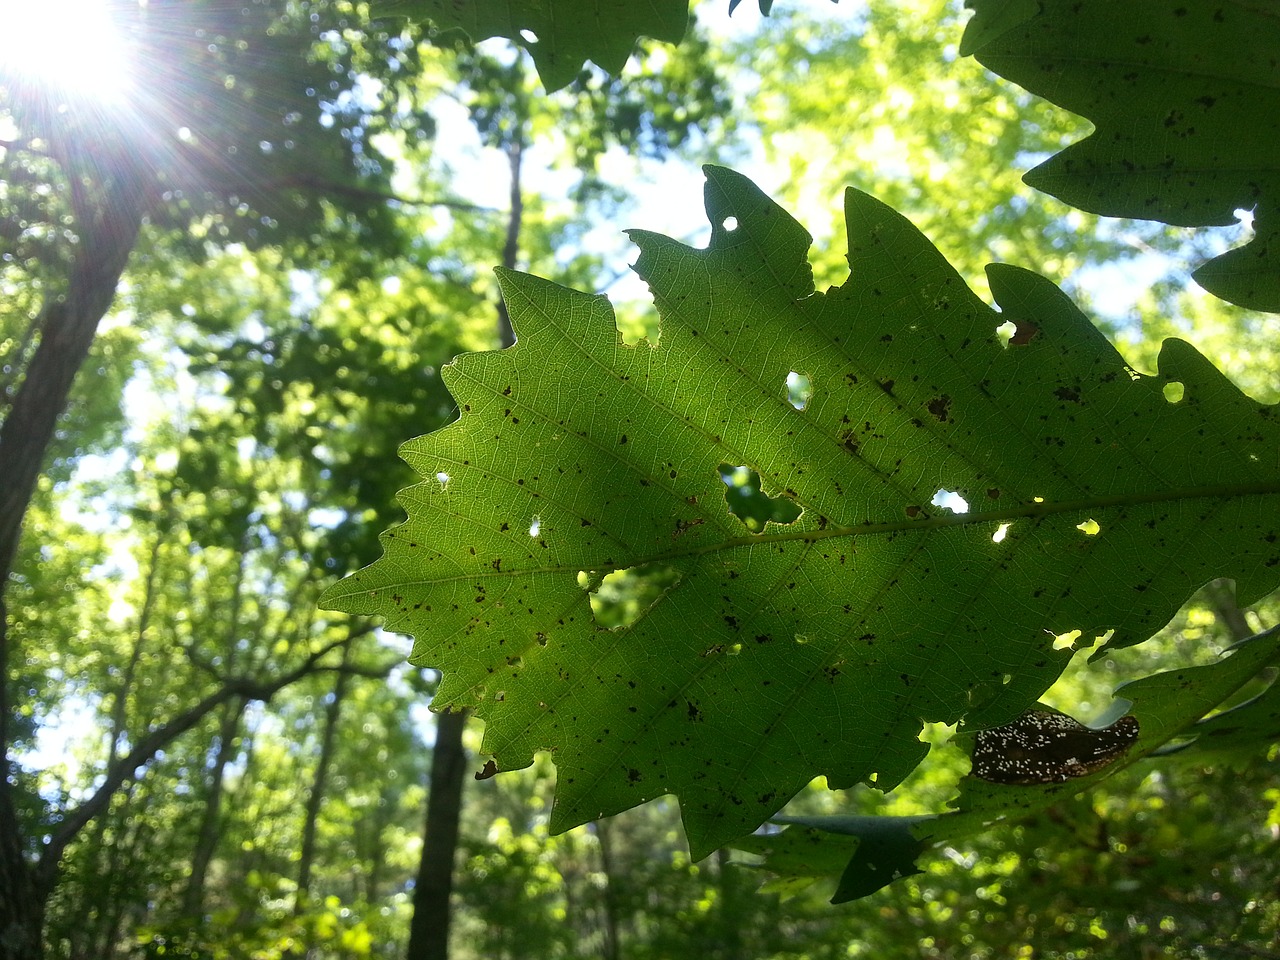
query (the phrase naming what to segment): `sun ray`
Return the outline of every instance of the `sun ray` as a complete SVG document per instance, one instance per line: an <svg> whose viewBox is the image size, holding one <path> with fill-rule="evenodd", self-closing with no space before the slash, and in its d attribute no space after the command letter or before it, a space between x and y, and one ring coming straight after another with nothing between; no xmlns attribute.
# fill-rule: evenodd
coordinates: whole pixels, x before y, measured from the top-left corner
<svg viewBox="0 0 1280 960"><path fill-rule="evenodd" d="M122 0L0 0L0 74L7 80L39 85L51 93L110 102L128 97L132 87L132 60L129 39L120 25L120 14L127 12L137 14L146 1Z"/></svg>

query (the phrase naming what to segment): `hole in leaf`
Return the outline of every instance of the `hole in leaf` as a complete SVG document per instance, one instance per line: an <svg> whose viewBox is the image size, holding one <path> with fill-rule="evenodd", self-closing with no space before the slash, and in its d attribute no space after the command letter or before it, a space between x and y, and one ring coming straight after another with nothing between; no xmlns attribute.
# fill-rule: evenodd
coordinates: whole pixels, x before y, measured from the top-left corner
<svg viewBox="0 0 1280 960"><path fill-rule="evenodd" d="M791 371L786 378L786 385L788 400L796 410L805 410L812 397L813 391L811 382L807 376Z"/></svg>
<svg viewBox="0 0 1280 960"><path fill-rule="evenodd" d="M732 216L727 216L722 222L723 229L728 232L733 232L738 228L739 223L736 217Z"/></svg>
<svg viewBox="0 0 1280 960"><path fill-rule="evenodd" d="M932 746L942 746L950 742L954 737L958 728L958 723L949 724L942 722L924 722L917 739Z"/></svg>
<svg viewBox="0 0 1280 960"><path fill-rule="evenodd" d="M1100 531L1100 525L1092 519L1087 519L1075 527L1088 536L1096 536Z"/></svg>
<svg viewBox="0 0 1280 960"><path fill-rule="evenodd" d="M762 491L760 474L746 465L736 466L722 463L719 467L720 478L726 484L725 499L730 512L739 519L753 532L760 532L768 522L787 524L794 522L802 512L799 506L785 497L771 498Z"/></svg>
<svg viewBox="0 0 1280 960"><path fill-rule="evenodd" d="M1017 326L1011 321L1007 320L997 327L995 332L1000 341L1002 347L1008 347L1009 343L1017 331Z"/></svg>
<svg viewBox="0 0 1280 960"><path fill-rule="evenodd" d="M1255 216L1255 209L1250 209L1240 208L1233 211L1233 214L1241 225L1247 230L1252 230Z"/></svg>
<svg viewBox="0 0 1280 960"><path fill-rule="evenodd" d="M1166 400L1171 404L1176 404L1182 400L1185 392L1184 384L1178 381L1171 381L1163 385L1163 394Z"/></svg>
<svg viewBox="0 0 1280 960"><path fill-rule="evenodd" d="M992 536L992 541L996 543L1001 543L1006 538L1007 533L1011 526L1011 523L1007 522L1002 522Z"/></svg>
<svg viewBox="0 0 1280 960"><path fill-rule="evenodd" d="M520 37L527 43L532 44L536 44L538 41L538 37L532 30L526 29L519 30Z"/></svg>
<svg viewBox="0 0 1280 960"><path fill-rule="evenodd" d="M1075 641L1082 636L1082 630L1076 629L1054 636L1052 647L1055 650L1061 650L1071 648L1075 645Z"/></svg>
<svg viewBox="0 0 1280 960"><path fill-rule="evenodd" d="M1113 628L1100 633L1095 630L1087 634L1075 630L1071 645L1075 651L1091 649L1109 642L1116 632ZM1056 642L1058 638L1055 638L1054 649L1060 649ZM1071 637L1073 634L1064 634L1063 637ZM1112 703L1120 703L1119 698Z"/></svg>
<svg viewBox="0 0 1280 960"><path fill-rule="evenodd" d="M942 507L958 514L967 513L969 509L969 504L959 493L939 488L931 501L933 505Z"/></svg>
<svg viewBox="0 0 1280 960"><path fill-rule="evenodd" d="M677 568L664 564L652 563L612 572L597 580L589 598L596 623L607 629L622 629L632 626L660 601L663 596L679 582L680 576ZM597 578L589 574L585 577L589 583ZM583 574L579 574L579 584L583 585Z"/></svg>
<svg viewBox="0 0 1280 960"><path fill-rule="evenodd" d="M446 487L451 477L446 472L437 472L435 476L440 485Z"/></svg>
<svg viewBox="0 0 1280 960"><path fill-rule="evenodd" d="M539 515L534 515L531 521L528 533L530 537L538 537L541 531L541 521Z"/></svg>

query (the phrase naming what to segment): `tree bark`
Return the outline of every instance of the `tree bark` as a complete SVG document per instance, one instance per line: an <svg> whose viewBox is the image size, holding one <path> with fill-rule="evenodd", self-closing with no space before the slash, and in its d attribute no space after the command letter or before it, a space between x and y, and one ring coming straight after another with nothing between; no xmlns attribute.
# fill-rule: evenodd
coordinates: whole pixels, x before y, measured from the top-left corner
<svg viewBox="0 0 1280 960"><path fill-rule="evenodd" d="M13 789L8 780L7 742L1 754L3 768L0 783L0 960L38 960L43 954L42 936L46 896L37 891L33 875L24 855L22 837L13 802ZM6 629L7 615L0 581L0 641ZM8 688L7 673L0 677L0 688ZM4 702L3 707L7 718L8 704Z"/></svg>
<svg viewBox="0 0 1280 960"><path fill-rule="evenodd" d="M146 208L145 173L123 144L99 143L93 160L78 158L78 145L60 159L68 181L79 242L62 297L46 301L40 317L38 344L0 428L0 960L35 960L43 955L41 931L48 890L24 858L24 843L14 806L9 754L9 719L15 706L10 701L8 611L1 601L17 554L23 523L61 413L65 410L72 382L89 353L98 325L113 301L119 280L136 242Z"/></svg>
<svg viewBox="0 0 1280 960"><path fill-rule="evenodd" d="M461 741L466 717L464 711L439 714L430 779L423 850L414 891L414 907L406 956L408 960L447 960L455 854L458 842L463 780L466 766L466 755Z"/></svg>
<svg viewBox="0 0 1280 960"><path fill-rule="evenodd" d="M314 860L319 815L323 801L336 740L336 733L350 675L347 671L343 670L337 674L332 693L332 698L326 705L320 752L305 810L294 913L300 912L308 896ZM343 651L343 668L349 665L353 644L348 642Z"/></svg>
<svg viewBox="0 0 1280 960"><path fill-rule="evenodd" d="M507 151L510 173L510 206L505 241L502 256L502 265L508 269L515 269L518 261L519 240L523 219L522 169L523 149L523 138L518 135L507 147ZM505 301L499 296L497 307L499 342L503 348L513 345L516 339Z"/></svg>
<svg viewBox="0 0 1280 960"><path fill-rule="evenodd" d="M235 754L235 745L243 715L248 703L244 698L223 705L220 723L218 748L208 776L208 791L194 850L192 854L191 869L183 899L182 914L198 922L204 911L207 873L215 853L219 837L226 768Z"/></svg>
<svg viewBox="0 0 1280 960"><path fill-rule="evenodd" d="M741 880L731 862L730 853L725 847L715 853L719 898L717 917L721 930L719 957L723 960L745 960L747 955L742 941L742 924L749 907L743 910Z"/></svg>
<svg viewBox="0 0 1280 960"><path fill-rule="evenodd" d="M611 831L608 821L602 819L595 822L594 827L599 844L601 867L604 878L603 900L605 925L604 952L604 960L621 960L621 922L619 906L617 901L616 878L617 867L613 853Z"/></svg>

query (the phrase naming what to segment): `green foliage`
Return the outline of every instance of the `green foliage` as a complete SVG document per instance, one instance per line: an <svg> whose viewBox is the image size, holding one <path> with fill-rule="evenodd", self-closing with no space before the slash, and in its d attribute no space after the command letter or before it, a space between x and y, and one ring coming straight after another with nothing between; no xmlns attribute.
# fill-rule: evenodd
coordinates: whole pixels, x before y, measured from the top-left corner
<svg viewBox="0 0 1280 960"><path fill-rule="evenodd" d="M1096 219L1076 213L1022 184L1021 173L1033 158L1055 152L1087 133L1087 123L993 76L972 58L958 57L956 44L960 31L955 5L945 0L872 0L855 15L820 17L784 7L774 13L767 32L735 42L723 55L751 65L752 78L738 83L737 112L758 128L765 157L784 173L768 191L818 239L811 257L818 285L841 282L845 269L839 208L830 201L848 185L863 190L909 218L925 234L976 292L986 295L985 264L994 261L1029 266L1068 289L1085 263L1125 261L1135 251ZM1144 243L1162 246L1153 229L1140 231Z"/></svg>
<svg viewBox="0 0 1280 960"><path fill-rule="evenodd" d="M1254 211L1257 236L1246 246L1225 253L1196 270L1195 278L1204 288L1232 302L1257 310L1280 311L1280 163L1273 148L1280 135L1280 63L1273 54L1280 23L1277 11L1264 5L1201 0L1155 8L1092 0L1082 3L1010 3L1005 0L968 0L975 13L959 49L997 73L1094 122L1098 129L1027 174L1026 182L1073 205L1099 214L1159 220L1185 226L1233 224L1237 207Z"/></svg>
<svg viewBox="0 0 1280 960"><path fill-rule="evenodd" d="M923 759L920 721L1003 723L1021 713L1059 676L1068 656L1051 638L1078 629L1087 644L1111 629L1113 648L1144 641L1209 576L1234 576L1247 603L1276 587L1278 510L1276 410L1249 401L1183 342L1166 343L1157 377L1138 376L1049 282L1007 266L988 271L1002 314L985 307L907 221L863 194L847 194L851 281L822 295L813 293L806 258L809 235L742 177L707 168L711 245L702 252L639 230L637 272L650 284L663 319L659 344L623 345L605 301L507 272L502 283L521 340L513 350L458 359L445 375L463 413L459 422L402 450L425 482L400 495L410 520L384 536L384 559L329 590L322 601L353 613L376 613L417 638L413 661L445 670L439 703L471 707L486 721L485 749L503 770L528 765L537 749L553 749L560 779L552 828L564 828L672 791L679 796L692 848L699 855L752 829L814 777L893 788ZM605 574L658 563L678 569L681 580L623 631L596 623L587 602ZM754 534L726 508L718 464L744 462L805 511L796 522ZM937 490L961 491L975 509L958 516L930 506ZM798 411L788 396L788 372L808 378L813 397ZM1002 320L1017 327L1006 346L996 332ZM1184 387L1178 403L1165 398L1170 382Z"/></svg>
<svg viewBox="0 0 1280 960"><path fill-rule="evenodd" d="M1134 705L1130 713L1139 723L1139 740L1123 757L1092 774L1045 785L997 784L967 777L954 804L957 810L937 817L871 817L781 818L780 822L795 824L803 829L786 831L780 838L752 839L742 848L765 855L765 864L782 875L813 876L813 864L804 862L803 850L820 841L813 832L833 833L858 839L834 893L834 903L868 896L889 883L919 871L915 863L928 847L951 843L986 830L993 821L1036 814L1148 757L1177 737L1193 737L1188 746L1203 742L1208 754L1223 749L1259 757L1272 742L1275 722L1269 706L1271 689L1238 708L1243 714L1226 711L1206 720L1199 719L1280 660L1280 628L1251 639L1226 658L1213 663L1160 673L1124 685L1119 692ZM840 849L825 851L828 858Z"/></svg>

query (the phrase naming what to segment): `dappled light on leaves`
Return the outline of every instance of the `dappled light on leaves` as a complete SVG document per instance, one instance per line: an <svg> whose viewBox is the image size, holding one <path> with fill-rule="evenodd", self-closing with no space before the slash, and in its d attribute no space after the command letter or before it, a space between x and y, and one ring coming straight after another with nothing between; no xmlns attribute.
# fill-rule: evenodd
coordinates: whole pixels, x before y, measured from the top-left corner
<svg viewBox="0 0 1280 960"><path fill-rule="evenodd" d="M1083 635L1081 630L1074 629L1057 635L1053 636L1052 646L1054 650L1072 649L1075 645L1077 640Z"/></svg>
<svg viewBox="0 0 1280 960"><path fill-rule="evenodd" d="M972 776L995 783L1008 784L1056 783L1088 775L1114 762L1126 753L1137 740L1140 725L1135 717L1124 717L1105 729L1090 729L1070 717L1040 709L1029 711L1011 724L978 732L972 754L973 765Z"/></svg>

